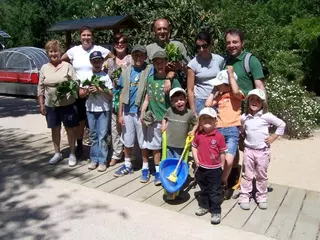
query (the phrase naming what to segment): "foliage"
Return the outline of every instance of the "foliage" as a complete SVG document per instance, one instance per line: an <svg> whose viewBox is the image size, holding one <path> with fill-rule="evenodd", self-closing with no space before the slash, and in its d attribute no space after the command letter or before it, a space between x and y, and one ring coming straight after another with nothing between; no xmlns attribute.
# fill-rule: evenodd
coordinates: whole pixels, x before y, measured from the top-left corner
<svg viewBox="0 0 320 240"><path fill-rule="evenodd" d="M60 101L64 98L68 96L69 94L75 98L78 98L78 86L77 82L72 79L68 76L68 80L63 82L59 83L56 88L57 92L57 97L53 104L55 104L59 101Z"/></svg>
<svg viewBox="0 0 320 240"><path fill-rule="evenodd" d="M183 60L183 57L181 53L179 48L174 45L176 44L172 43L170 43L166 45L165 49L167 58L169 62L178 62Z"/></svg>

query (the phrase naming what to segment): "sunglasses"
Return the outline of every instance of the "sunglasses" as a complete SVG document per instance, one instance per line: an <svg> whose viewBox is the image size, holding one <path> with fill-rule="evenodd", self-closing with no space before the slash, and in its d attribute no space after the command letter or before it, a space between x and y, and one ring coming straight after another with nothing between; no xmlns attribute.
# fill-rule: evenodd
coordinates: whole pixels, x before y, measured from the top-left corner
<svg viewBox="0 0 320 240"><path fill-rule="evenodd" d="M202 48L203 49L207 49L209 46L209 44L197 45L196 43L196 50L200 50Z"/></svg>
<svg viewBox="0 0 320 240"><path fill-rule="evenodd" d="M120 41L116 42L116 46L117 45L123 44L121 45L128 43L125 41Z"/></svg>

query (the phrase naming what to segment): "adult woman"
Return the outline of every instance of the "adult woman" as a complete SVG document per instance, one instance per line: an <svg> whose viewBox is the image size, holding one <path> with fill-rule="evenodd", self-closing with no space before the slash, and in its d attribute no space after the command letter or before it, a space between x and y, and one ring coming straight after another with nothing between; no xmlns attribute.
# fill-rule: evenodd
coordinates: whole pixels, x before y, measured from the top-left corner
<svg viewBox="0 0 320 240"><path fill-rule="evenodd" d="M51 40L45 46L46 51L50 61L41 67L38 88L38 97L40 108L40 113L46 117L48 128L51 128L53 145L54 145L55 155L50 159L49 164L55 164L62 159L62 155L60 152L61 126L62 121L66 130L70 149L69 166L75 166L77 162L75 155L75 128L78 124L77 115L77 111L74 98L70 95L65 97L60 100L56 101L57 97L56 86L60 83L66 81L70 78L76 81L77 77L76 74L71 64L61 61L61 48L59 42L55 40Z"/></svg>
<svg viewBox="0 0 320 240"><path fill-rule="evenodd" d="M112 112L111 125L111 129L113 152L109 166L113 166L121 159L123 150L123 144L120 140L121 132L121 127L117 119L118 118L117 109L117 105L118 103L116 99L117 91L120 91L117 88L117 80L118 82L117 76L113 76L113 73L120 68L124 69L129 66L132 62L132 57L128 53L128 40L126 35L119 33L114 36L113 48L114 47L113 51L114 57L107 60L105 65L105 69L108 73L113 82L115 91Z"/></svg>
<svg viewBox="0 0 320 240"><path fill-rule="evenodd" d="M92 75L92 67L90 63L89 58L90 53L96 51L100 51L105 59L110 52L110 51L104 47L98 46L93 44L93 30L89 27L82 27L80 30L80 39L81 45L75 46L68 50L62 57L63 61L71 62L76 72L78 79L82 82ZM82 154L82 142L84 131L86 116L85 98L78 98L76 102L77 107L78 111L78 115L79 125L76 130L77 140L77 149L76 151L79 156Z"/></svg>
<svg viewBox="0 0 320 240"><path fill-rule="evenodd" d="M214 87L210 84L210 80L216 77L217 73L223 68L224 58L219 55L211 53L212 45L212 38L208 32L201 32L197 34L195 41L197 53L196 57L191 60L188 65L187 85L188 93L188 99L191 110L197 115L199 114L200 110L204 108L206 99L212 91Z"/></svg>

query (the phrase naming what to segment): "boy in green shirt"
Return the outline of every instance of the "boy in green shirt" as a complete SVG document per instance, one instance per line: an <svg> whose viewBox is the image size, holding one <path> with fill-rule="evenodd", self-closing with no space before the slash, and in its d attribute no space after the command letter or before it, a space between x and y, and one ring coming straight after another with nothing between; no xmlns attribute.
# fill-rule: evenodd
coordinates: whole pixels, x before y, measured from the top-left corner
<svg viewBox="0 0 320 240"><path fill-rule="evenodd" d="M166 53L163 51L157 51L152 58L153 65L155 69L154 75L149 77L147 81L147 86L145 99L141 111L141 119L147 126L144 144L144 148L148 149L153 151L153 156L156 170L155 175L154 183L156 186L161 185L160 177L159 172L159 166L160 162L162 134L161 133L161 124L162 120L168 109L171 105L169 95L164 92L164 83L166 79L167 73L166 69L167 61ZM148 162L143 162L141 181L148 182L150 177ZM181 87L177 79L172 79L172 88ZM145 114L147 109L149 110L147 114ZM152 119L150 123L150 121L150 114Z"/></svg>

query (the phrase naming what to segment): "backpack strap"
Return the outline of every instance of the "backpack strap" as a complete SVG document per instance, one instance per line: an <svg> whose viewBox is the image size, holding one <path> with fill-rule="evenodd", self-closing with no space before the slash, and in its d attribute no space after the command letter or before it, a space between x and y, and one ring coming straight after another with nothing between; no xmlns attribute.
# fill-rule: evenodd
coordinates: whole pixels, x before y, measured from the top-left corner
<svg viewBox="0 0 320 240"><path fill-rule="evenodd" d="M244 66L245 70L250 77L252 76L251 72L250 63L250 59L252 55L252 53L247 53L244 59Z"/></svg>

